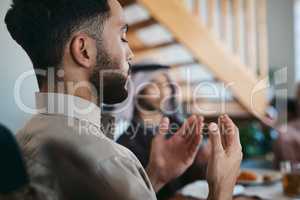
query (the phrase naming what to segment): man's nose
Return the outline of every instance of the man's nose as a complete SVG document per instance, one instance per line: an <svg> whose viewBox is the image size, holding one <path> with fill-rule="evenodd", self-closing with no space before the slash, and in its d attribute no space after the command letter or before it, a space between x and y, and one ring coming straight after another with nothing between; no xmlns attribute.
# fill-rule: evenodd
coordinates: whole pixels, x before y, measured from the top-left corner
<svg viewBox="0 0 300 200"><path fill-rule="evenodd" d="M133 60L134 56L134 54L130 47L131 46L128 46L128 50L127 57L128 62L131 62Z"/></svg>

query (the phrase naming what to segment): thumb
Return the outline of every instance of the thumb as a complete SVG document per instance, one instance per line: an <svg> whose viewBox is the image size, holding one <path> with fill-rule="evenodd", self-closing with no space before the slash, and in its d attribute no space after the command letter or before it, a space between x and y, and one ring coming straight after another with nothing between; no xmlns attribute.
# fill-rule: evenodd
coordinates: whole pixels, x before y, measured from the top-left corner
<svg viewBox="0 0 300 200"><path fill-rule="evenodd" d="M170 118L165 117L164 116L160 122L159 127L159 136L165 136L165 135L167 132L169 128L169 122L170 124L169 119Z"/></svg>
<svg viewBox="0 0 300 200"><path fill-rule="evenodd" d="M215 123L210 123L208 127L209 131L209 137L212 147L212 151L215 152L223 151L223 147L221 137L220 131L218 125Z"/></svg>

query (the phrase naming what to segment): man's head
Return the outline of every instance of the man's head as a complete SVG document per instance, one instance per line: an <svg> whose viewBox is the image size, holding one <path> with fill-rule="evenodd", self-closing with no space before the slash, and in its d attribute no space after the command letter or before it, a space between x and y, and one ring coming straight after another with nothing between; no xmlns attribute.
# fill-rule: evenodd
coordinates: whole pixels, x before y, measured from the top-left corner
<svg viewBox="0 0 300 200"><path fill-rule="evenodd" d="M102 97L105 103L116 103L121 101L126 98L127 94L125 86L129 68L129 62L132 55L126 39L127 26L124 20L123 12L121 7L117 0L14 0L12 5L5 18L8 30L17 43L21 45L31 59L35 69L44 69L53 68L57 72L59 68L64 70L63 82L79 83L85 81L93 84L99 94L101 86ZM44 77L38 77L40 88L48 81ZM103 80L103 84L99 83ZM113 88L114 93L111 92Z"/></svg>

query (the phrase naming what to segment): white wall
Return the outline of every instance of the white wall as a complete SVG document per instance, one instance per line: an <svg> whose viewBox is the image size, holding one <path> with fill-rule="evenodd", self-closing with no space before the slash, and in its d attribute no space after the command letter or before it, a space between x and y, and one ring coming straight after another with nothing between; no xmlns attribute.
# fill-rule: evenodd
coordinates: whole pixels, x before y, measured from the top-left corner
<svg viewBox="0 0 300 200"><path fill-rule="evenodd" d="M295 67L295 51L294 28L294 0L268 0L268 20L269 42L269 57L270 67L273 68L288 67L287 77L288 83L288 94L291 98L295 93L295 82L296 78Z"/></svg>
<svg viewBox="0 0 300 200"><path fill-rule="evenodd" d="M6 28L4 21L5 16L6 12L9 7L11 0L1 0L0 3L0 44L0 70L1 68L0 77L1 82L0 87L0 122L15 132L24 125L25 121L31 116L23 112L16 104L14 98L14 86L15 82L20 75L24 72L28 70L32 70L32 65L28 57L21 47L16 44L11 38ZM34 103L34 92L38 90L37 85L35 78L30 78L25 81L22 85L22 89L21 96L24 102L28 106L33 107Z"/></svg>
<svg viewBox="0 0 300 200"><path fill-rule="evenodd" d="M295 45L296 65L295 63L296 69L296 81L299 82L300 82L300 36L299 38L300 32L300 0L296 0L295 3L295 36Z"/></svg>

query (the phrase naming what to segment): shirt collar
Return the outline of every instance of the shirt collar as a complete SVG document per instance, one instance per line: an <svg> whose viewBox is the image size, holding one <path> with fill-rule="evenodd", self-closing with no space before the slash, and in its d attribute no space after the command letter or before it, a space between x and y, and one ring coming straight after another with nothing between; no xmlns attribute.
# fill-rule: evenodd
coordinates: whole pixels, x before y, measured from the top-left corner
<svg viewBox="0 0 300 200"><path fill-rule="evenodd" d="M39 113L46 114L60 114L69 117L75 118L81 120L85 120L101 127L101 110L97 105L92 102L86 100L79 97L74 96L60 93L41 93L37 92L36 95L36 106Z"/></svg>

